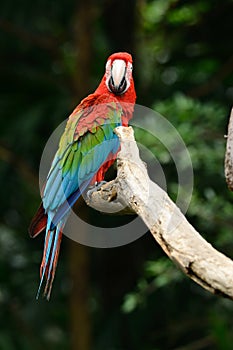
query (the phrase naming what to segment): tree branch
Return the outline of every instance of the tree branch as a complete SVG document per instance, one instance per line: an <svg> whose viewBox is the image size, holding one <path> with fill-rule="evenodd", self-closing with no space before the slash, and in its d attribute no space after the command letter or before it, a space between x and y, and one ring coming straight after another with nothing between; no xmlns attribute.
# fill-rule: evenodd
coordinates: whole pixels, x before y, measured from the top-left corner
<svg viewBox="0 0 233 350"><path fill-rule="evenodd" d="M111 212L116 210L116 205L120 205L121 211L124 207L128 207L140 216L145 223L155 239L166 253L183 271L188 276L203 287L212 293L233 299L233 261L215 249L203 238L199 234L189 223L179 209L159 186L150 180L145 165L141 160L139 156L139 151L133 135L133 128L118 127L115 131L119 137L121 142L121 150L118 156L118 171L117 178L104 186L99 190L89 194L89 204L98 210Z"/></svg>
<svg viewBox="0 0 233 350"><path fill-rule="evenodd" d="M225 174L226 180L228 187L232 192L233 190L233 108L232 108L228 126L228 131L226 148L225 159Z"/></svg>

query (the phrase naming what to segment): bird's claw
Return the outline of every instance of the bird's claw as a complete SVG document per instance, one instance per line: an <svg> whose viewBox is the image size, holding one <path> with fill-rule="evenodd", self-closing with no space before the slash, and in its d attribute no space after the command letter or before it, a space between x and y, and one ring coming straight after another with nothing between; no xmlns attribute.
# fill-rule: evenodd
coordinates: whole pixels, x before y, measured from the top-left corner
<svg viewBox="0 0 233 350"><path fill-rule="evenodd" d="M102 181L100 182L95 182L95 184L94 185L89 187L89 189L86 194L88 199L90 199L93 192L95 192L99 190L103 185L107 183L106 181Z"/></svg>

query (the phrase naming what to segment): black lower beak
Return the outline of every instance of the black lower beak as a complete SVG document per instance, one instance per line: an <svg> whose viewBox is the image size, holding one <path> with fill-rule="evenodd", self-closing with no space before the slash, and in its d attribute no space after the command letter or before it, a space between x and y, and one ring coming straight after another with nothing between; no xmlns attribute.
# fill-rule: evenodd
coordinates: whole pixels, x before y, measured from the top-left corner
<svg viewBox="0 0 233 350"><path fill-rule="evenodd" d="M109 88L114 94L119 95L123 94L126 89L127 85L127 83L125 77L123 77L120 84L119 85L115 85L114 82L113 78L111 77L109 81Z"/></svg>

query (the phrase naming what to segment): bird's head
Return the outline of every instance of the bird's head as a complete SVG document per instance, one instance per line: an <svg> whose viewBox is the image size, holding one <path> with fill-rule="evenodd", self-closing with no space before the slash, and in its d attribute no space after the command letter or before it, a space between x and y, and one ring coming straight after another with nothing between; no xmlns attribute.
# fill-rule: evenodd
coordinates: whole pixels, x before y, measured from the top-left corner
<svg viewBox="0 0 233 350"><path fill-rule="evenodd" d="M108 90L116 95L123 95L130 87L133 87L132 70L133 66L132 65L132 56L125 52L118 52L120 53L115 53L111 55L108 59L106 64L105 81Z"/></svg>

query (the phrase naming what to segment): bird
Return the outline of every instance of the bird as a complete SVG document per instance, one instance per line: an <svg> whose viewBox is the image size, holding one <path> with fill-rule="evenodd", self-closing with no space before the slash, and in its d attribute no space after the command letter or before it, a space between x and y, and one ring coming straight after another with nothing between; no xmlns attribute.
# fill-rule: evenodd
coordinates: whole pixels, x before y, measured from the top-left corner
<svg viewBox="0 0 233 350"><path fill-rule="evenodd" d="M105 68L105 72L97 89L81 101L71 114L68 119L50 168L41 195L42 201L29 226L29 233L32 238L45 231L43 256L40 268L40 281L36 297L38 300L43 283L45 285L43 295L49 301L57 265L63 229L72 207L81 195L92 185L97 185L103 181L106 172L115 160L120 149L119 139L113 130L118 126L127 126L133 114L136 96L132 72L133 62L131 54L124 52L116 52L108 57Z"/></svg>

